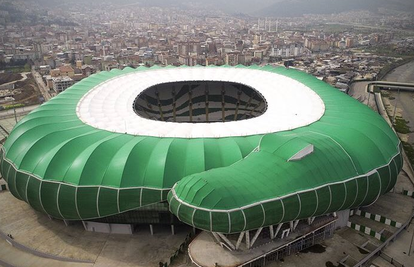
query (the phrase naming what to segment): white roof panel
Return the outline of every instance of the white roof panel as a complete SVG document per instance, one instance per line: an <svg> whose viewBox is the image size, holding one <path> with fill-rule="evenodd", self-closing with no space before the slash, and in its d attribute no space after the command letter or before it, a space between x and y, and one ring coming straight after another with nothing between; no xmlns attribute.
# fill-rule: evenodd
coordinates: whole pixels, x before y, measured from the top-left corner
<svg viewBox="0 0 414 267"><path fill-rule="evenodd" d="M176 68L174 69L162 69L134 72L119 76L102 83L89 91L79 102L77 108L77 115L83 122L96 128L115 132L158 137L208 138L235 136L245 136L290 130L310 124L320 119L324 113L325 107L321 98L312 90L300 82L285 76L261 70L234 68ZM226 122L187 123L179 122L166 122L152 120L138 116L133 109L133 103L137 96L146 89L152 86L163 83L190 81L203 81L222 81L240 83L253 88L262 94L267 103L267 110L260 116L245 120Z"/></svg>

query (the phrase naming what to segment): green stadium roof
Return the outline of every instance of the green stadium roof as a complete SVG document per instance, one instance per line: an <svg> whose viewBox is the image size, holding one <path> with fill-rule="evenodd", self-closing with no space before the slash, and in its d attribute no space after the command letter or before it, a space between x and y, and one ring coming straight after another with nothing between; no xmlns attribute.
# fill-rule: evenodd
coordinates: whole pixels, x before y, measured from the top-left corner
<svg viewBox="0 0 414 267"><path fill-rule="evenodd" d="M235 132L228 136L217 136L199 133L186 137L167 134L182 124L167 122L169 131L163 130L163 135L151 136L157 130L150 126L146 133L131 133L126 120L124 130L115 129L101 117L103 128L98 129L92 118L89 122L79 115L82 111L79 104L102 85L129 75L153 75L158 70L175 70L175 68L144 68L116 70L101 72L79 82L30 113L15 126L1 151L0 170L14 196L29 203L33 208L56 218L71 220L87 220L117 214L146 205L168 200L171 210L181 221L204 230L227 233L239 232L370 204L393 187L402 165L400 142L395 133L379 115L357 101L310 75L296 70L270 66L262 67L212 67L219 70L224 68L241 69L252 73L263 72L296 81L315 93L324 103L323 113L312 122L307 119L301 127L283 128L273 132L266 131L238 136ZM207 70L211 67L192 67L187 70ZM275 122L269 119L267 129L273 129ZM204 130L208 128L209 123L201 123ZM266 118L266 112L257 118ZM88 103L94 107L94 101ZM112 116L122 121L121 117ZM272 103L267 99L269 107Z"/></svg>

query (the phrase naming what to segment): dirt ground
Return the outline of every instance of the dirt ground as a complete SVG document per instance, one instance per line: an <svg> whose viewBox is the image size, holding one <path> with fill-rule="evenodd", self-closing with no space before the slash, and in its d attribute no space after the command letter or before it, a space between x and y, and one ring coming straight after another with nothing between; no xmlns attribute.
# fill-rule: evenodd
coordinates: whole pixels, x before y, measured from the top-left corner
<svg viewBox="0 0 414 267"><path fill-rule="evenodd" d="M14 73L0 73L0 85L6 83L22 79L22 76L20 74Z"/></svg>
<svg viewBox="0 0 414 267"><path fill-rule="evenodd" d="M14 95L13 96L15 100L15 101L6 102L2 104L4 106L14 104L23 104L26 106L30 105L39 104L40 102L39 98L41 97L41 94L32 75L28 73L27 77L29 78L23 81L16 82L15 87L13 91ZM20 75L21 74L17 74L19 77ZM15 75L15 74L9 74L11 75Z"/></svg>

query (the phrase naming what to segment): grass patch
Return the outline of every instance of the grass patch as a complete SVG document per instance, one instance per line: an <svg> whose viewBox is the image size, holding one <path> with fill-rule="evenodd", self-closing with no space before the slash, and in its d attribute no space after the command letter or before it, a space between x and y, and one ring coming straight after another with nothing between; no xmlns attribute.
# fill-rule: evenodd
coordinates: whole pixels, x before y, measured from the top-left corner
<svg viewBox="0 0 414 267"><path fill-rule="evenodd" d="M380 91L382 96L385 97L389 97L390 95L390 93L389 92L385 90L382 90Z"/></svg>
<svg viewBox="0 0 414 267"><path fill-rule="evenodd" d="M408 125L409 121L406 121L406 120L402 118L397 116L395 119L394 126L395 130L399 133L403 134L407 134L411 132L410 129L410 127Z"/></svg>
<svg viewBox="0 0 414 267"><path fill-rule="evenodd" d="M409 143L407 142L403 142L402 140L402 144L405 152L407 156L408 157L411 164L414 165L414 150L413 146Z"/></svg>
<svg viewBox="0 0 414 267"><path fill-rule="evenodd" d="M324 29L324 32L331 33L336 33L353 30L354 27L349 25L333 24L325 24L321 27Z"/></svg>
<svg viewBox="0 0 414 267"><path fill-rule="evenodd" d="M10 72L11 73L17 73L26 72L30 72L31 70L30 66L27 64L23 66L8 66L2 69L3 71L4 69L6 73Z"/></svg>

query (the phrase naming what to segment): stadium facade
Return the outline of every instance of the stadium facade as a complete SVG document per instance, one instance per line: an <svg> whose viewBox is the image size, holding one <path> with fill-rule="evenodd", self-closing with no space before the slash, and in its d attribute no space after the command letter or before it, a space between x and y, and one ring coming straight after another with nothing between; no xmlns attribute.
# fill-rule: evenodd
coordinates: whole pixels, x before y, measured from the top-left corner
<svg viewBox="0 0 414 267"><path fill-rule="evenodd" d="M312 76L296 70L270 66L198 67L159 67L116 70L99 73L81 81L33 111L16 125L1 150L0 170L13 196L26 202L35 209L57 219L130 223L161 222L174 223L175 219L202 230L223 234L237 233L309 218L372 204L381 195L392 189L402 167L401 144L395 133L381 117L367 107ZM136 211L152 212L151 216L138 218L124 215Z"/></svg>

